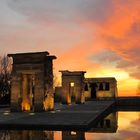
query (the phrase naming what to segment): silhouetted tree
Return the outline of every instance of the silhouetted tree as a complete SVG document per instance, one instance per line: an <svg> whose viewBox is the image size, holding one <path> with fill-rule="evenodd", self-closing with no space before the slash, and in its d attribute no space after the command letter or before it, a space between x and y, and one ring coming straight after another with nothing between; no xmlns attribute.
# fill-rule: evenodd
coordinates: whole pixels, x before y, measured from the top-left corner
<svg viewBox="0 0 140 140"><path fill-rule="evenodd" d="M5 55L3 56L1 56L0 59L0 104L9 103L10 99L10 85L11 69L12 69L11 60Z"/></svg>
<svg viewBox="0 0 140 140"><path fill-rule="evenodd" d="M54 101L56 102L60 102L61 101L61 97L56 94L56 87L60 87L60 82L56 74L55 73L53 77L53 81L54 95Z"/></svg>
<svg viewBox="0 0 140 140"><path fill-rule="evenodd" d="M53 87L55 90L55 87L60 86L60 82L56 74L54 74L53 77Z"/></svg>

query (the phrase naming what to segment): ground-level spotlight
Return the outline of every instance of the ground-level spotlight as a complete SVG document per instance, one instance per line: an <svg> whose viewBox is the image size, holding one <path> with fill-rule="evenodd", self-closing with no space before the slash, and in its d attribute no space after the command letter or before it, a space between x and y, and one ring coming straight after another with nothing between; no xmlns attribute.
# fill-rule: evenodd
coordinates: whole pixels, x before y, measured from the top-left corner
<svg viewBox="0 0 140 140"><path fill-rule="evenodd" d="M10 112L4 112L3 115L10 115Z"/></svg>
<svg viewBox="0 0 140 140"><path fill-rule="evenodd" d="M28 114L30 115L34 115L36 114L32 112L30 113Z"/></svg>
<svg viewBox="0 0 140 140"><path fill-rule="evenodd" d="M50 113L56 113L56 111L50 111Z"/></svg>

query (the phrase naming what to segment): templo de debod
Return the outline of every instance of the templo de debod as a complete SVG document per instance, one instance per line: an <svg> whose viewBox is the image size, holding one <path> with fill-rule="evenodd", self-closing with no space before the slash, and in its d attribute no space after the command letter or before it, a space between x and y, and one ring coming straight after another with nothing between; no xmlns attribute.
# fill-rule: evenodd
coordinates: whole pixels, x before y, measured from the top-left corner
<svg viewBox="0 0 140 140"><path fill-rule="evenodd" d="M51 55L50 56L48 52L37 52L33 53L26 53L8 54L8 56L13 58L13 66L11 84L11 111L36 111L49 110L53 110L54 106L53 87L53 59L56 59L56 57Z"/></svg>
<svg viewBox="0 0 140 140"><path fill-rule="evenodd" d="M60 71L62 74L62 94L61 92L62 103L67 104L71 104L71 98L74 97L75 99L75 103L84 103L84 74L87 72L83 71L72 71L74 72L66 71Z"/></svg>
<svg viewBox="0 0 140 140"><path fill-rule="evenodd" d="M66 70L64 71L60 71L62 74L62 86L58 87L56 87L55 92L57 96L61 96L62 102L63 103L67 104L71 104L72 102L79 103L84 103L86 100L91 99L96 99L100 100L105 99L114 99L116 98L118 94L117 89L117 82L115 78L113 77L107 77L85 78L84 75L87 72L83 71L70 71Z"/></svg>
<svg viewBox="0 0 140 140"><path fill-rule="evenodd" d="M74 71L62 70L60 71L62 75L62 86L58 87L55 88L55 94L54 94L53 85L53 60L57 58L55 57L57 56L51 55L50 56L48 52L32 52L28 53L24 53L8 54L8 57L12 57L13 61L12 77L11 82L11 111L17 111L15 112L23 111L27 111L36 112L53 110L54 108L54 95L61 96L61 103L64 104L72 104L70 103L74 102L77 104L81 104L85 102L87 98L88 99L104 99L111 98L115 99L117 96L117 82L115 78L114 77L98 78L85 78L84 74L87 72L83 71Z"/></svg>

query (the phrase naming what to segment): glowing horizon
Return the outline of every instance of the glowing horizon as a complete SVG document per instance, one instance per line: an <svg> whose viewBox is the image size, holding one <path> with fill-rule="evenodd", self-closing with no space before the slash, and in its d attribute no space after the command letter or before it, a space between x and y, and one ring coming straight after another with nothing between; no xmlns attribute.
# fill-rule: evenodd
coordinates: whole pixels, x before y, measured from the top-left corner
<svg viewBox="0 0 140 140"><path fill-rule="evenodd" d="M54 62L54 72L60 80L60 75L57 71L65 69L72 70L82 70L87 71L86 77L100 77L109 76L117 78L118 84L119 96L134 96L140 93L138 88L140 77L139 68L140 70L140 59L139 55L140 51L139 43L140 37L140 2L136 0L119 0L115 1L109 0L75 0L46 0L48 1L40 0L17 0L19 1L11 0L1 0L0 11L0 45L1 55L7 53L28 52L43 51L47 51L57 56L58 59Z"/></svg>

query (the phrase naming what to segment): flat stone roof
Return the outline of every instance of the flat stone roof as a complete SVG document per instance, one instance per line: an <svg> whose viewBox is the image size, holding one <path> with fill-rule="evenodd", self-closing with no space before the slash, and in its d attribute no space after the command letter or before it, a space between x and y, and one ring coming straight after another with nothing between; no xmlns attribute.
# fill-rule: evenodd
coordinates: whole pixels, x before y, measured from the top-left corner
<svg viewBox="0 0 140 140"><path fill-rule="evenodd" d="M94 78L85 78L85 82L94 82L92 81L99 82L106 82L113 81L111 82L116 82L118 81L114 78L116 77L96 77Z"/></svg>
<svg viewBox="0 0 140 140"><path fill-rule="evenodd" d="M45 51L43 52L32 52L22 53L8 54L9 57L17 56L22 55L49 55L49 52Z"/></svg>
<svg viewBox="0 0 140 140"><path fill-rule="evenodd" d="M14 58L13 59L14 64L19 64L34 63L41 63L47 61L45 60L49 60L56 59L56 56L52 55L49 55L49 52L45 51L43 52L35 52L21 53L9 54L6 56Z"/></svg>
<svg viewBox="0 0 140 140"><path fill-rule="evenodd" d="M60 72L64 75L72 76L79 75L86 73L86 71L73 71L63 70L58 71Z"/></svg>

